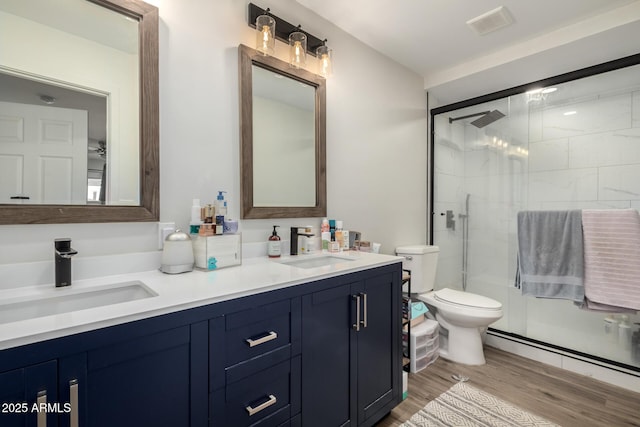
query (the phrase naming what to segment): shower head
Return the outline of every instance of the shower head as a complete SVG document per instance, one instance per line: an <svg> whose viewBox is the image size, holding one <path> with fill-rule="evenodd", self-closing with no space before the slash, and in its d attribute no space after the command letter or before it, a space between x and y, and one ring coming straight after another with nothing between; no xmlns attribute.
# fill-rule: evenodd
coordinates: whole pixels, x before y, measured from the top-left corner
<svg viewBox="0 0 640 427"><path fill-rule="evenodd" d="M491 111L485 111L478 113L463 116L455 118L449 118L449 123L459 120L474 117L483 116L475 120L470 123L478 128L482 128L495 121L506 116L498 110L493 110Z"/></svg>
<svg viewBox="0 0 640 427"><path fill-rule="evenodd" d="M498 110L494 110L487 113L481 117L470 123L478 128L482 128L506 116Z"/></svg>

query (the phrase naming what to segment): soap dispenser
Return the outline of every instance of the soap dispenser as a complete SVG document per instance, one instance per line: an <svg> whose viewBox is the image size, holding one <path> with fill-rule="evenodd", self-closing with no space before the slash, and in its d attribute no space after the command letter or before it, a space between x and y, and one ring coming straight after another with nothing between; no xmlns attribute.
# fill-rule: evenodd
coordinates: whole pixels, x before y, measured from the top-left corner
<svg viewBox="0 0 640 427"><path fill-rule="evenodd" d="M271 258L276 258L281 256L281 239L278 235L276 229L276 228L280 226L274 225L272 234L268 240L268 256Z"/></svg>

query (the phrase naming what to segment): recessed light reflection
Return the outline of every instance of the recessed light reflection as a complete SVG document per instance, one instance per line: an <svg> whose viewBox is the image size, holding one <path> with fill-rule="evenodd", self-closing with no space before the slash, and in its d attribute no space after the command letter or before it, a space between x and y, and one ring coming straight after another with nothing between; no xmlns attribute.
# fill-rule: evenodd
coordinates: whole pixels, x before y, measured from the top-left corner
<svg viewBox="0 0 640 427"><path fill-rule="evenodd" d="M569 116L577 114L577 111L568 111L563 113L564 116Z"/></svg>

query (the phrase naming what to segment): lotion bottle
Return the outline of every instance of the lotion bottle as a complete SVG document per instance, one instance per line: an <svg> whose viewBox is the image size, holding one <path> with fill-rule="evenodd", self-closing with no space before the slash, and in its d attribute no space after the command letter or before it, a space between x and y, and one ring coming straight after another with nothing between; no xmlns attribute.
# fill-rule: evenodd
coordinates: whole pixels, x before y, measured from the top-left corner
<svg viewBox="0 0 640 427"><path fill-rule="evenodd" d="M281 239L278 235L276 229L276 228L280 226L274 225L272 234L268 240L268 256L271 258L277 258L281 256Z"/></svg>

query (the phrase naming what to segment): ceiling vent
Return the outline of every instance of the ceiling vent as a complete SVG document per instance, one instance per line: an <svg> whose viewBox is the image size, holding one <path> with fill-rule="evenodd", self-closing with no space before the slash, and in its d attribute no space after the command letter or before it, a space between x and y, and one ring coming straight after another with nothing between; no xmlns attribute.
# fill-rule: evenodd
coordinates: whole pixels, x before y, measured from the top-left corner
<svg viewBox="0 0 640 427"><path fill-rule="evenodd" d="M484 35L509 25L513 22L513 17L505 6L501 6L467 21L466 24L479 35Z"/></svg>

